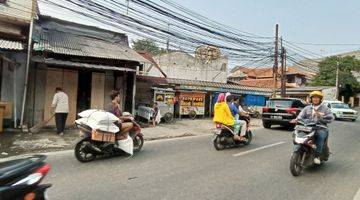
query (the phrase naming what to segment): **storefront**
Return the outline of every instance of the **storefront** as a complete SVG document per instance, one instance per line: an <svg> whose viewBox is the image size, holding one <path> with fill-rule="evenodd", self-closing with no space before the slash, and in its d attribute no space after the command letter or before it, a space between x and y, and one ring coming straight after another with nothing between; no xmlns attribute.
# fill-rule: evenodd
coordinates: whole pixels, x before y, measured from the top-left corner
<svg viewBox="0 0 360 200"><path fill-rule="evenodd" d="M26 121L29 126L50 118L51 103L55 92L55 87L62 87L64 92L69 96L69 112L67 121L67 125L73 125L78 113L83 110L90 109L106 109L107 105L111 100L108 94L113 90L119 91L121 97L120 106L123 111L134 112L135 102L136 73L140 65L140 62L146 62L145 59L127 46L127 36L123 34L105 30L94 27L90 27L56 19L41 16L34 26L34 51L31 59L32 63L28 76L29 78L26 108ZM49 125L55 125L54 119L47 124Z"/></svg>
<svg viewBox="0 0 360 200"><path fill-rule="evenodd" d="M190 101L184 101L183 103L180 101L178 106L175 106L175 115L180 114L180 116L193 110L203 116L213 116L213 108L216 102L219 93L224 93L229 92L241 99L242 102L249 106L262 106L263 102L271 95L271 89L262 88L248 87L234 84L211 82L179 79L167 78L168 83L173 85L176 91L176 95L181 101L181 98L186 99L195 99L194 104Z"/></svg>

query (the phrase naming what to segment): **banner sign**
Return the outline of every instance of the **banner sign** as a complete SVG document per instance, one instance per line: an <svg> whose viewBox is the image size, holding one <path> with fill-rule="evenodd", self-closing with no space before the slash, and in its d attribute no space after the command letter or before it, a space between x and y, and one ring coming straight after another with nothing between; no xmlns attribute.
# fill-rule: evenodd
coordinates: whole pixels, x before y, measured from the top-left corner
<svg viewBox="0 0 360 200"><path fill-rule="evenodd" d="M204 115L205 111L205 93L187 92L181 92L179 99L180 101L180 114L183 115L188 115L191 110L195 111L197 115Z"/></svg>

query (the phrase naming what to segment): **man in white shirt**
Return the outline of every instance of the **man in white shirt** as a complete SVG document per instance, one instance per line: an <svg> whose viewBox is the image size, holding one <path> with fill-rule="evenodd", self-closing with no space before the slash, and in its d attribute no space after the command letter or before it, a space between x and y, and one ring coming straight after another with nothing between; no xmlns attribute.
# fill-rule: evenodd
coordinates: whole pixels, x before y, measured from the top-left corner
<svg viewBox="0 0 360 200"><path fill-rule="evenodd" d="M61 87L57 87L56 90L56 92L53 99L51 107L55 113L55 120L57 129L57 133L60 135L64 135L63 134L65 127L67 117L69 110L69 102L67 94L64 93Z"/></svg>

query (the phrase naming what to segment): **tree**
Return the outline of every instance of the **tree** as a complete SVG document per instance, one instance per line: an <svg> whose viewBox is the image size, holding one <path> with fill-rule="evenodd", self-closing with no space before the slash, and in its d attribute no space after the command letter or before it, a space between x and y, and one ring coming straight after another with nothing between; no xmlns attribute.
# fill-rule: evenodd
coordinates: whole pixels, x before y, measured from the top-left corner
<svg viewBox="0 0 360 200"><path fill-rule="evenodd" d="M310 84L314 86L336 86L336 69L337 61L339 64L339 80L340 92L343 95L348 96L352 95L360 90L360 84L354 76L353 77L352 71L360 71L360 61L353 56L348 56L342 57L332 56L324 59L318 64L319 72L314 78Z"/></svg>
<svg viewBox="0 0 360 200"><path fill-rule="evenodd" d="M133 47L134 50L139 51L145 51L151 53L153 55L158 55L158 54L166 52L166 50L162 48L161 48L153 41L149 39L139 39L141 40L132 41Z"/></svg>

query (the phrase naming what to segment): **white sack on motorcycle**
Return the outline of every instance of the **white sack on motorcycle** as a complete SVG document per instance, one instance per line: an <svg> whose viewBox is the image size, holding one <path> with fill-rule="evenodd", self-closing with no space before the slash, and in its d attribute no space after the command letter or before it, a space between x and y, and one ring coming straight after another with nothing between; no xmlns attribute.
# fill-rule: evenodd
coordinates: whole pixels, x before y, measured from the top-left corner
<svg viewBox="0 0 360 200"><path fill-rule="evenodd" d="M131 137L130 136L126 136L128 137L124 140L118 140L116 141L118 148L122 149L122 150L131 155L133 155L133 141Z"/></svg>
<svg viewBox="0 0 360 200"><path fill-rule="evenodd" d="M78 114L81 118L75 121L75 122L79 124L83 124L88 126L95 130L98 130L106 132L116 133L120 131L118 126L117 126L113 123L119 120L116 116L109 112L108 112L101 110L91 109L82 112Z"/></svg>

